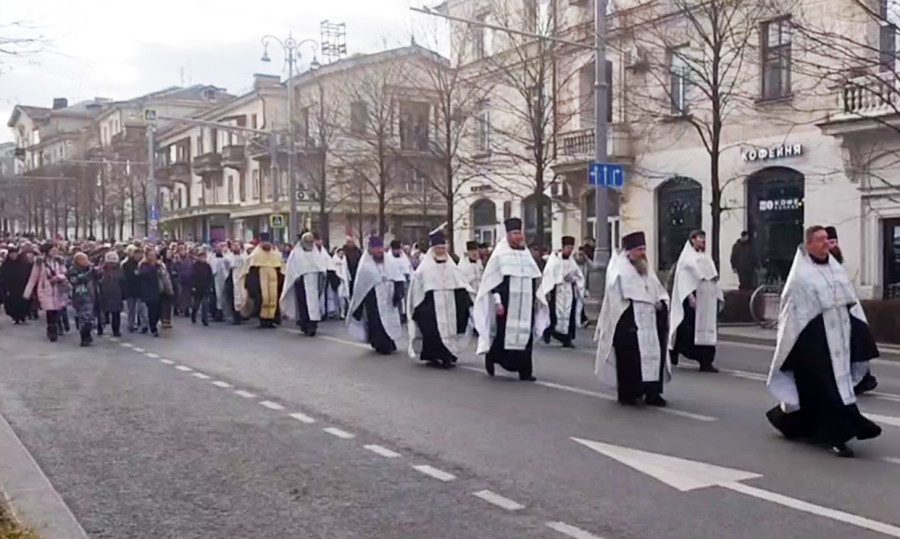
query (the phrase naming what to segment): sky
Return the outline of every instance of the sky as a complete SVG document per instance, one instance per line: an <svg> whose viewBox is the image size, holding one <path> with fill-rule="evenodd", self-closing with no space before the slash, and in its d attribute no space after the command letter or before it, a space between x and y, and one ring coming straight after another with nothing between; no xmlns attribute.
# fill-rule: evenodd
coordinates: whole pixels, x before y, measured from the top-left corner
<svg viewBox="0 0 900 539"><path fill-rule="evenodd" d="M428 42L436 25L435 21L409 11L410 6L424 3L418 0L147 0L0 0L0 41L9 35L42 37L46 44L40 52L18 57L0 57L0 116L5 124L16 104L51 107L53 98L66 97L70 104L96 97L127 99L174 85L211 84L238 95L251 89L253 73L283 74L283 56L277 47L270 47L271 63L260 62L263 50L261 39L266 34L319 41L321 20L346 23L348 54L362 53L409 44L414 31L420 43ZM12 141L12 133L4 126L0 131L0 142ZM302 47L302 64L308 64L313 50Z"/></svg>

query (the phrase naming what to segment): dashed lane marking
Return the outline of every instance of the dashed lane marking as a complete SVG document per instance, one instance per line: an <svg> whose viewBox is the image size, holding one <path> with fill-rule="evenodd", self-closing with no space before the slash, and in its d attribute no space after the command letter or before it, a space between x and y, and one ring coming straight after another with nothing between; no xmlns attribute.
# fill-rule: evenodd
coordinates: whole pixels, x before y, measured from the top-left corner
<svg viewBox="0 0 900 539"><path fill-rule="evenodd" d="M292 418L303 423L310 424L315 423L315 419L305 414L297 412L298 413L293 413L289 414Z"/></svg>
<svg viewBox="0 0 900 539"><path fill-rule="evenodd" d="M900 458L892 457L883 457L882 460L890 463L900 465Z"/></svg>
<svg viewBox="0 0 900 539"><path fill-rule="evenodd" d="M212 384L220 388L230 388L234 387L230 384L226 382L216 380L218 381L213 381Z"/></svg>
<svg viewBox="0 0 900 539"><path fill-rule="evenodd" d="M889 425L895 427L900 427L900 418L896 417L876 414L871 414L867 412L863 411L864 415L873 421L877 423L881 423Z"/></svg>
<svg viewBox="0 0 900 539"><path fill-rule="evenodd" d="M329 427L322 430L326 431L325 432L342 439L351 439L355 437L355 435L340 429L333 427Z"/></svg>
<svg viewBox="0 0 900 539"><path fill-rule="evenodd" d="M283 405L268 400L264 400L259 403L260 405L269 409L277 411L281 411L285 409Z"/></svg>
<svg viewBox="0 0 900 539"><path fill-rule="evenodd" d="M365 449L381 456L388 458L396 458L401 457L401 454L392 450L376 444L371 444L363 446Z"/></svg>
<svg viewBox="0 0 900 539"><path fill-rule="evenodd" d="M237 395L247 399L251 399L256 397L256 395L247 391L243 390L236 390L234 393Z"/></svg>
<svg viewBox="0 0 900 539"><path fill-rule="evenodd" d="M489 490L483 490L473 493L473 495L487 502L507 510L512 511L523 509L525 506L515 501L495 493Z"/></svg>
<svg viewBox="0 0 900 539"><path fill-rule="evenodd" d="M192 368L182 365L177 365L175 368L180 371L185 372L192 372L193 370Z"/></svg>
<svg viewBox="0 0 900 539"><path fill-rule="evenodd" d="M900 395L896 395L887 393L873 391L866 394L880 399L896 402L900 402Z"/></svg>
<svg viewBox="0 0 900 539"><path fill-rule="evenodd" d="M143 353L146 351L142 348L137 347L133 347L134 352Z"/></svg>
<svg viewBox="0 0 900 539"><path fill-rule="evenodd" d="M158 360L162 363L166 365L173 365L176 363L172 360L163 358L161 358Z"/></svg>
<svg viewBox="0 0 900 539"><path fill-rule="evenodd" d="M126 342L121 342L120 345L124 347L130 348L134 348L134 345L130 343Z"/></svg>
<svg viewBox="0 0 900 539"><path fill-rule="evenodd" d="M211 378L210 376L203 373L197 372L196 372L191 375L199 379L207 380Z"/></svg>
<svg viewBox="0 0 900 539"><path fill-rule="evenodd" d="M369 345L362 343L351 341L344 339L329 336L325 335L319 335L318 337L324 340L343 344L367 350L372 349ZM300 333L299 331L293 330L288 330L288 331Z"/></svg>
<svg viewBox="0 0 900 539"><path fill-rule="evenodd" d="M584 530L561 521L555 521L546 523L547 527L574 539L602 539L601 537L590 533Z"/></svg>
<svg viewBox="0 0 900 539"><path fill-rule="evenodd" d="M441 481L448 482L457 478L454 475L429 465L414 465L413 468L419 472Z"/></svg>
<svg viewBox="0 0 900 539"><path fill-rule="evenodd" d="M145 356L152 359L158 359L159 357L160 356L154 353L147 352L146 354L145 352Z"/></svg>

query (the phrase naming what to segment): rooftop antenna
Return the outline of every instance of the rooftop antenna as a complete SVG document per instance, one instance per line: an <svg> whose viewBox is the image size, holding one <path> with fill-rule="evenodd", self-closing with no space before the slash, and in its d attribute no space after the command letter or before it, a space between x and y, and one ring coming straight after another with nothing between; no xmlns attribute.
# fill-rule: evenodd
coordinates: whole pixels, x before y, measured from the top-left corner
<svg viewBox="0 0 900 539"><path fill-rule="evenodd" d="M323 64L328 64L340 59L347 55L346 34L346 27L345 23L333 23L328 20L325 20L320 23L320 47Z"/></svg>

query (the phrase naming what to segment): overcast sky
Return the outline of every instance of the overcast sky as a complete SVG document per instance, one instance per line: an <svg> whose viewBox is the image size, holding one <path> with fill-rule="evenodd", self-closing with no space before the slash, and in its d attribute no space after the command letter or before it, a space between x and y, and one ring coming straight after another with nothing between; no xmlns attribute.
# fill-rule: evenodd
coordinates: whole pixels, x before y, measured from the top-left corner
<svg viewBox="0 0 900 539"><path fill-rule="evenodd" d="M422 0L144 0L1 0L0 32L11 22L24 22L31 34L46 36L49 44L43 52L23 58L0 58L0 116L4 124L0 131L0 142L13 140L5 125L15 104L50 106L54 97L67 97L70 104L95 97L126 99L173 85L210 84L225 88L236 95L251 89L253 73L283 73L282 52L270 49L272 63L260 63L262 52L261 37L266 34L319 40L321 20L346 23L349 54L408 44L413 27L419 35L423 26L434 25L409 11L409 5L422 5ZM306 64L311 59L308 47L304 48Z"/></svg>

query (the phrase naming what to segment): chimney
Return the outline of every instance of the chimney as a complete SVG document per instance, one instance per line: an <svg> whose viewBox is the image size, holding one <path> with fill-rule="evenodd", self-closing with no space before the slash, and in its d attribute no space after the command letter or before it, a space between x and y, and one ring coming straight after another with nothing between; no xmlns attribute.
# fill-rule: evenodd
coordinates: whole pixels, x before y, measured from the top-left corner
<svg viewBox="0 0 900 539"><path fill-rule="evenodd" d="M63 109L68 107L68 102L67 98L54 98L53 101L53 107L52 105L53 110Z"/></svg>
<svg viewBox="0 0 900 539"><path fill-rule="evenodd" d="M254 74L254 82L253 86L254 90L259 90L265 87L271 87L276 86L280 84L280 76L278 75Z"/></svg>

